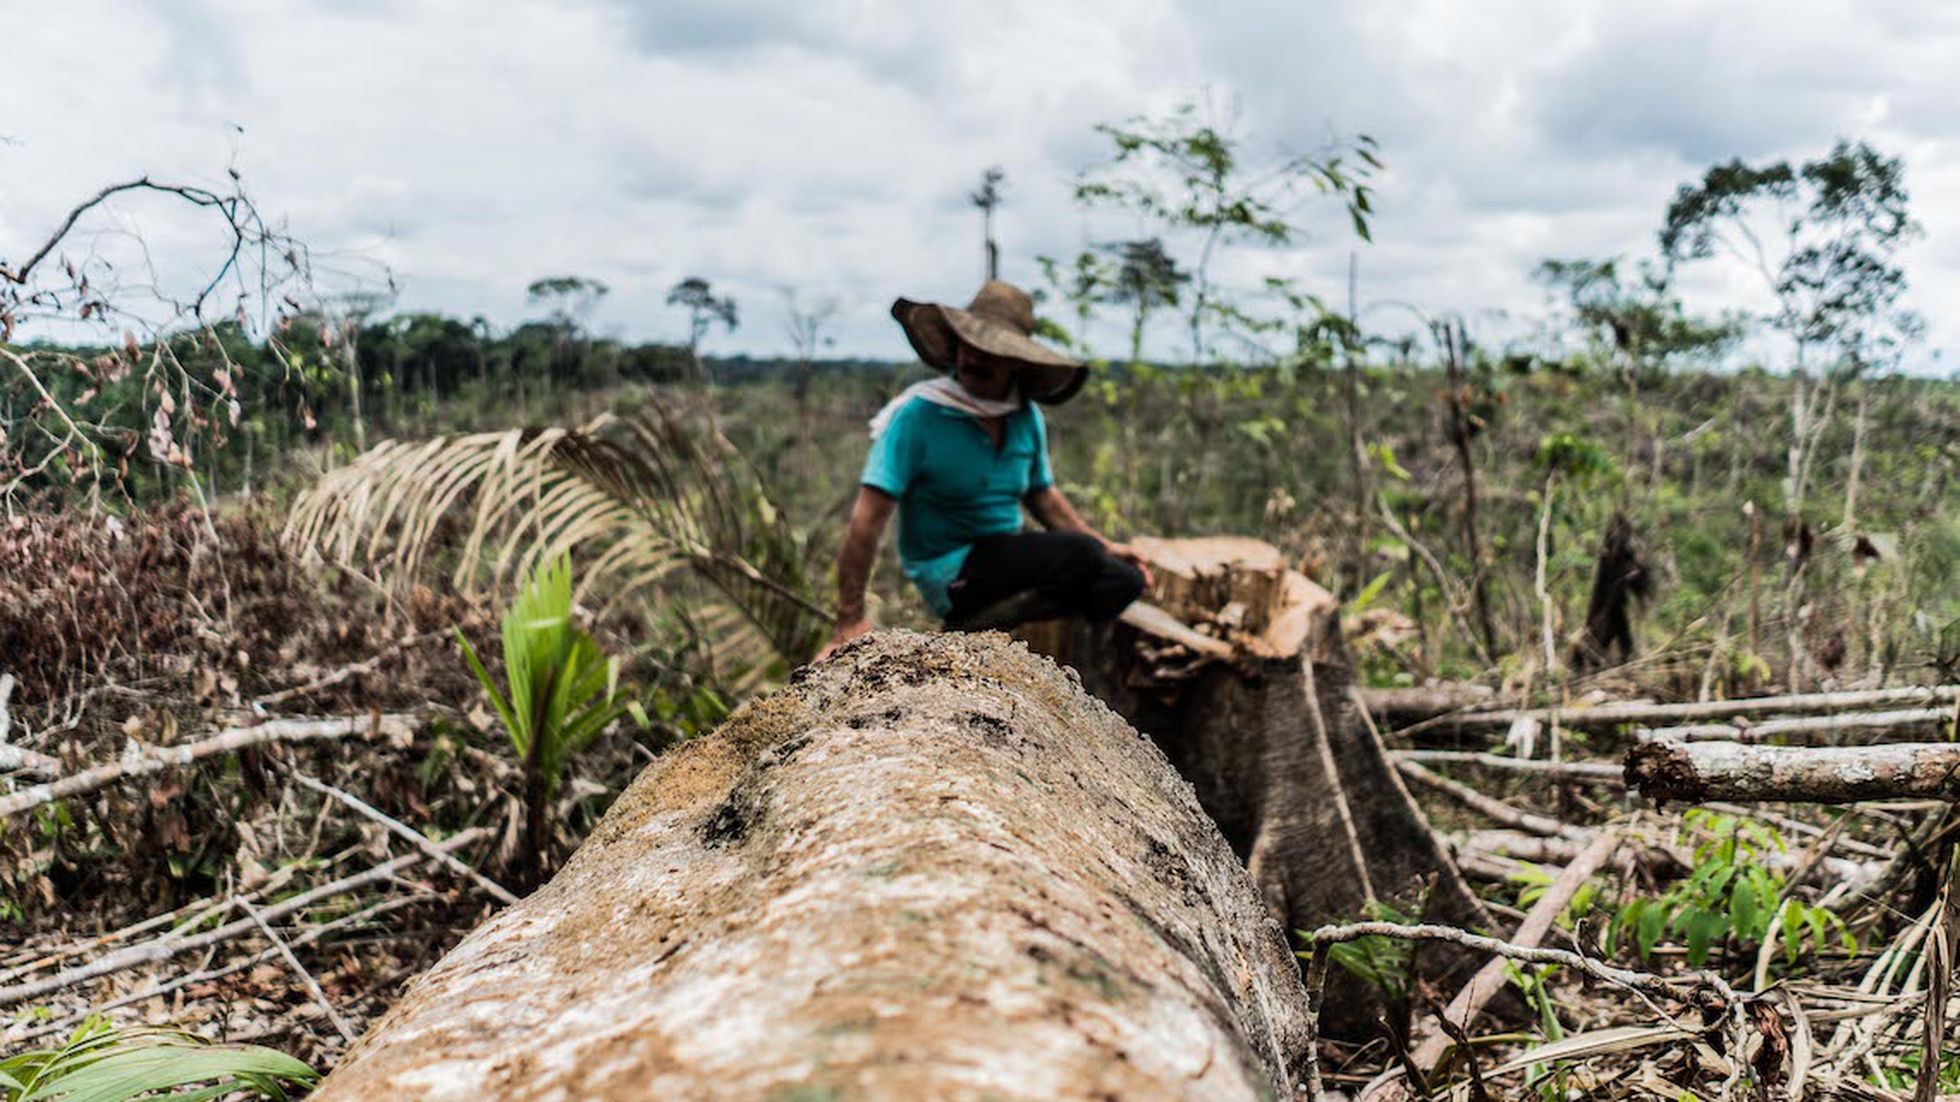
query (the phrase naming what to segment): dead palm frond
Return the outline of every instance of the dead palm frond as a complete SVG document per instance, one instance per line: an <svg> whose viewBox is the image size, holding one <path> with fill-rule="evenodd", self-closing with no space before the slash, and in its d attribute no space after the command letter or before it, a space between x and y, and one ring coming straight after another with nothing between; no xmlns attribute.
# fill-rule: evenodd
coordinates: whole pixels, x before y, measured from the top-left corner
<svg viewBox="0 0 1960 1102"><path fill-rule="evenodd" d="M691 593L699 621L715 625L720 658L754 668L772 657L799 662L817 645L831 615L818 596L807 543L769 499L756 475L732 445L711 427L691 428L664 410L624 417L602 416L582 428L521 429L412 442L386 441L327 474L295 503L285 532L288 542L342 565L373 570L398 587L444 570L460 591L511 593L542 564L574 552L581 567L576 599L602 616L628 600Z"/></svg>

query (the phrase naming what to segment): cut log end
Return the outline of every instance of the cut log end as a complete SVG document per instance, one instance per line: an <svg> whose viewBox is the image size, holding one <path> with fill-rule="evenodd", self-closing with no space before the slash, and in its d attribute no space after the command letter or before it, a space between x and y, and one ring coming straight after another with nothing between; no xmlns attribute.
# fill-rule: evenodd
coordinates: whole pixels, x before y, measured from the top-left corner
<svg viewBox="0 0 1960 1102"><path fill-rule="evenodd" d="M1706 786L1685 749L1678 744L1666 742L1648 742L1634 745L1625 758L1624 777L1627 787L1659 802L1668 800L1697 803L1707 798Z"/></svg>

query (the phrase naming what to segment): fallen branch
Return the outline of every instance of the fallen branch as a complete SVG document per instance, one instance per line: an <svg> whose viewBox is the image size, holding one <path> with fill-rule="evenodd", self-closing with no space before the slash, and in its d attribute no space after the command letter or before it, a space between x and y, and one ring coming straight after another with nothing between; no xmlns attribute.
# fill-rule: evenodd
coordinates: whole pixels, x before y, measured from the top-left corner
<svg viewBox="0 0 1960 1102"><path fill-rule="evenodd" d="M1386 922L1365 922L1321 927L1306 935L1311 945L1308 970L1309 1007L1319 1008L1317 986L1325 981L1329 945L1370 937L1449 942L1494 955L1524 962L1563 965L1605 982L1643 994L1685 995L1699 989L1713 990L1720 1000L1728 1024L1739 1027L1743 1003L1738 993L1720 976L1703 970L1664 976L1611 966L1570 951L1521 945L1447 926L1428 924L1411 925ZM1321 1096L1317 1046L1318 1016L1309 1014L1309 1042L1303 1062L1309 1097L1317 1102ZM1401 1074L1399 1067L1375 1081L1380 1084ZM1670 1020L1687 1035L1696 1032Z"/></svg>
<svg viewBox="0 0 1960 1102"><path fill-rule="evenodd" d="M153 747L121 761L95 767L0 798L0 819L122 781L187 766L202 759L260 745L340 738L356 735L404 735L412 733L419 721L412 715L380 715L320 720L278 719L252 727L231 729L194 743L165 747Z"/></svg>
<svg viewBox="0 0 1960 1102"><path fill-rule="evenodd" d="M1522 811L1458 782L1435 773L1417 762L1405 759L1396 761L1396 768L1408 779L1445 794L1493 820L1533 834L1565 838L1589 838L1590 834L1582 828L1549 817Z"/></svg>
<svg viewBox="0 0 1960 1102"><path fill-rule="evenodd" d="M242 918L190 937L167 936L108 954L41 980L0 988L0 1007L20 1003L128 968L165 961L182 954L208 947L258 928L253 918ZM419 852L395 858L349 876L295 895L259 912L260 919L278 919L319 902L392 877L428 858ZM492 833L487 827L466 830L440 844L441 849L451 852L478 841Z"/></svg>
<svg viewBox="0 0 1960 1102"><path fill-rule="evenodd" d="M51 756L16 746L0 744L0 772L15 771L43 778L53 778L61 776L61 767L59 761Z"/></svg>
<svg viewBox="0 0 1960 1102"><path fill-rule="evenodd" d="M398 642L365 660L342 667L302 684L277 691L258 698L253 703L263 707L270 707L344 682L362 674L374 672L387 662L409 649L435 640L449 637L450 631L446 629L413 635Z"/></svg>
<svg viewBox="0 0 1960 1102"><path fill-rule="evenodd" d="M1624 786L1621 767L1605 762L1556 762L1538 759L1518 758L1500 754L1465 751L1435 750L1394 750L1389 753L1395 760L1423 764L1466 765L1486 770L1535 775L1552 781L1594 785L1618 789Z"/></svg>
<svg viewBox="0 0 1960 1102"><path fill-rule="evenodd" d="M47 1035L68 1033L88 1017L169 994L191 985L208 982L244 971L280 956L278 948L266 949L219 966L180 975L105 1002L95 1003L67 1017L37 1024L23 1032L8 1034L5 1039L11 1044L21 1044ZM426 901L431 895L417 894L385 899L353 913L304 930L287 942L292 949L300 948L352 926L359 925L381 915Z"/></svg>
<svg viewBox="0 0 1960 1102"><path fill-rule="evenodd" d="M1724 742L1691 743L1651 742L1635 746L1626 756L1626 783L1650 799L1698 803L1711 799L1835 803L1907 797L1952 800L1960 797L1960 745L1945 743L1900 743L1858 747L1783 747Z"/></svg>
<svg viewBox="0 0 1960 1102"><path fill-rule="evenodd" d="M300 785L334 799L407 841L452 871L476 883L494 898L507 905L518 902L517 896L479 871L452 856L424 834L389 816L349 793L292 769L286 771Z"/></svg>
<svg viewBox="0 0 1960 1102"><path fill-rule="evenodd" d="M59 776L61 769L59 761L53 757L10 744L11 722L9 702L17 681L11 673L0 673L0 771L20 771L46 777Z"/></svg>
<svg viewBox="0 0 1960 1102"><path fill-rule="evenodd" d="M1675 703L1630 702L1602 704L1587 708L1548 708L1458 712L1436 716L1403 729L1400 734L1432 729L1459 732L1487 732L1507 729L1522 716L1572 729L1594 729L1626 724L1649 726L1763 715L1784 715L1911 706L1923 708L1954 704L1960 700L1960 684L1746 698L1718 701Z"/></svg>
<svg viewBox="0 0 1960 1102"><path fill-rule="evenodd" d="M287 966L299 980L345 1042L351 1043L357 1038L354 1030L337 1011L317 982L295 955L285 939L279 935L265 919L262 913L248 900L241 900L240 905L252 922L272 945Z"/></svg>
<svg viewBox="0 0 1960 1102"><path fill-rule="evenodd" d="M1602 831L1548 886L1510 939L1510 945L1537 948L1578 891L1609 861L1622 842L1619 832L1610 828ZM1506 982L1506 963L1501 957L1488 962L1445 1008L1442 1017L1460 1032L1466 1031L1484 1007ZM1429 1069L1436 1065L1451 1042L1445 1030L1434 1031L1418 1044L1411 1058L1418 1068Z"/></svg>
<svg viewBox="0 0 1960 1102"><path fill-rule="evenodd" d="M1500 862L1518 862L1544 866L1565 866L1577 860L1591 840L1535 836L1511 830L1474 830L1451 838L1459 860L1507 877L1523 868L1500 868ZM1629 836L1619 863L1630 866L1637 863L1651 870L1692 870L1696 865L1692 848L1667 841ZM1818 862L1829 881L1857 887L1871 882L1879 875L1880 867L1872 861L1833 856L1827 851L1834 846L1851 850L1849 839L1833 838ZM1771 850L1758 855L1757 860L1767 868L1790 877L1803 868L1804 854L1783 850ZM1874 851L1883 859L1891 856L1875 847L1865 847L1857 852Z"/></svg>
<svg viewBox="0 0 1960 1102"><path fill-rule="evenodd" d="M1355 692L1360 702L1376 719L1391 725L1429 719L1450 713L1463 712L1493 703L1497 692L1488 686L1473 684L1444 684L1435 686L1395 688L1357 688Z"/></svg>
<svg viewBox="0 0 1960 1102"><path fill-rule="evenodd" d="M1838 736L1856 732L1875 732L1892 735L1940 728L1952 724L1954 713L1949 707L1876 712L1863 712L1775 719L1758 722L1739 721L1732 724L1708 724L1638 729L1636 734L1642 741L1721 741L1762 742L1774 739L1795 740L1811 744L1828 743Z"/></svg>

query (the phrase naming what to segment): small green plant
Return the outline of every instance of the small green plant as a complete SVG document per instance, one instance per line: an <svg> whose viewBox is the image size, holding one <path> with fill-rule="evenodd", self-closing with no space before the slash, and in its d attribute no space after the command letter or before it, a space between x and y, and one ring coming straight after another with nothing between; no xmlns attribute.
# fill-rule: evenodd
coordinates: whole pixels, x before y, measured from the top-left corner
<svg viewBox="0 0 1960 1102"><path fill-rule="evenodd" d="M167 1098L175 1102L201 1102L245 1091L282 1102L290 1097L287 1087L310 1088L319 1075L305 1063L272 1049L257 1046L212 1044L182 1032L149 1028L121 1029L91 1016L60 1046L16 1054L0 1061L0 1102L122 1102Z"/></svg>
<svg viewBox="0 0 1960 1102"><path fill-rule="evenodd" d="M1694 851L1695 868L1658 898L1635 898L1620 907L1607 932L1608 951L1630 937L1643 962L1667 935L1683 938L1690 967L1703 967L1712 949L1733 940L1739 945L1759 945L1774 933L1782 938L1787 964L1795 964L1806 928L1819 948L1834 930L1848 950L1855 951L1855 942L1842 920L1826 909L1783 898L1786 880L1759 860L1766 852L1783 849L1781 839L1767 827L1750 820L1694 809L1686 813L1684 829L1701 831L1707 837Z"/></svg>
<svg viewBox="0 0 1960 1102"><path fill-rule="evenodd" d="M523 859L532 884L540 880L547 839L546 810L569 763L617 718L630 711L644 727L645 713L620 690L618 658L609 658L591 636L573 622L570 556L562 555L538 568L503 617L502 636L508 694L504 694L460 630L456 633L467 660L491 700L522 763L526 825Z"/></svg>
<svg viewBox="0 0 1960 1102"><path fill-rule="evenodd" d="M1371 935L1344 942L1338 942L1327 946L1330 960L1399 1003L1406 998L1409 990L1413 960L1413 944L1405 940ZM1408 923L1414 921L1414 917L1384 902L1374 900L1364 911L1369 921Z"/></svg>

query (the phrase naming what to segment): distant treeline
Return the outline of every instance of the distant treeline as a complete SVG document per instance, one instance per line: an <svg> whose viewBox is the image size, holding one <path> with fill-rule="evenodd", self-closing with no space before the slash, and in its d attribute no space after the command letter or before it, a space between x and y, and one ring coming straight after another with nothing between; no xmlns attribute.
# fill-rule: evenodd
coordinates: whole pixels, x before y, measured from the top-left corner
<svg viewBox="0 0 1960 1102"><path fill-rule="evenodd" d="M738 385L794 379L800 371L821 375L895 371L904 365L851 358L820 359L805 365L786 359L695 357L686 347L656 342L632 344L589 335L569 320L532 321L500 333L484 321L415 312L359 322L308 315L289 319L269 337L255 338L231 322L176 336L157 347L6 345L42 370L52 397L86 419L94 439L88 450L60 458L28 484L55 493L101 482L139 499L180 484L166 469L172 443L222 491L250 484L267 458L300 447L329 444L345 449L386 437L534 420L546 424L565 408L566 396L628 384L708 383ZM33 419L30 395L7 391L0 420ZM158 439L158 404L169 407L174 434ZM191 410L187 433L177 410Z"/></svg>

